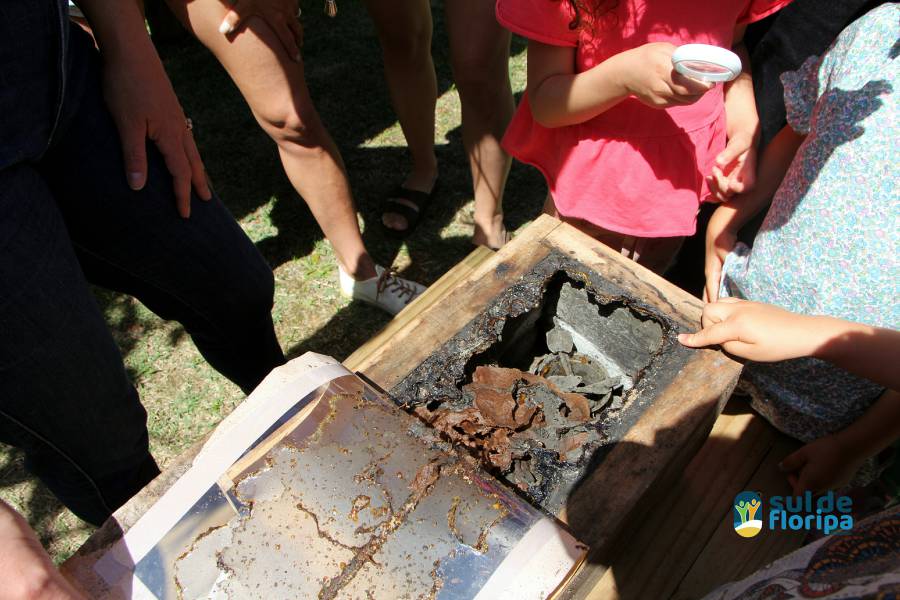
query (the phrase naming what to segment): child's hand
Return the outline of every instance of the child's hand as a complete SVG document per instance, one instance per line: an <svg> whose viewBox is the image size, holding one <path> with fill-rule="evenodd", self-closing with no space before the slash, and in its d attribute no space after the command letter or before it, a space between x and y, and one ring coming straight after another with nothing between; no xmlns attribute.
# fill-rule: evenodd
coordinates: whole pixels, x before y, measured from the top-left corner
<svg viewBox="0 0 900 600"><path fill-rule="evenodd" d="M720 207L713 214L708 225L706 235L705 268L706 283L703 294L703 302L714 302L718 300L718 295L721 279L721 273L725 259L735 246L737 241L737 231L732 230L730 214L726 214L726 211L730 212L730 207Z"/></svg>
<svg viewBox="0 0 900 600"><path fill-rule="evenodd" d="M713 84L703 82L683 76L675 70L672 64L672 55L677 46L661 42L646 44L619 54L621 83L627 94L633 95L644 104L653 108L664 108L672 106L692 104L697 101L708 91L713 88Z"/></svg>
<svg viewBox="0 0 900 600"><path fill-rule="evenodd" d="M822 344L823 328L818 325L815 317L793 313L775 306L731 298L723 298L718 302L706 304L703 309L701 319L702 330L693 334L679 334L678 339L684 345L690 347L701 347L719 345L727 352L735 356L759 362L773 362L812 355Z"/></svg>
<svg viewBox="0 0 900 600"><path fill-rule="evenodd" d="M852 452L842 444L839 434L827 436L807 444L784 459L779 465L780 470L786 474L796 496L808 491L816 494L846 486L865 460L865 456L860 456Z"/></svg>
<svg viewBox="0 0 900 600"><path fill-rule="evenodd" d="M756 181L756 173L757 153L752 134L741 133L729 138L725 149L717 156L711 174L706 177L711 199L717 202L724 202L736 194L743 193L752 189Z"/></svg>

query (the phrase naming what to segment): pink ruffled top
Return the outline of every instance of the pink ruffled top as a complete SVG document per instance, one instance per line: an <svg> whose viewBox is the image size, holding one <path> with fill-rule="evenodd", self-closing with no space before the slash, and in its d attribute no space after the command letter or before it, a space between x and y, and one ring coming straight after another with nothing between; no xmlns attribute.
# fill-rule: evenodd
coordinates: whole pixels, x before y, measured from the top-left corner
<svg viewBox="0 0 900 600"><path fill-rule="evenodd" d="M718 85L693 105L654 110L631 97L587 122L558 128L545 128L535 121L525 94L504 137L503 146L514 157L537 168L544 174L558 211L566 217L583 219L605 229L642 238L693 235L699 203L708 195L705 179L726 142L723 85ZM788 4L791 0L717 0L713 2L670 0L620 0L590 32L581 27L570 28L575 16L567 0L497 0L496 10L499 23L513 32L540 43L576 48L576 72L584 72L615 54L651 42L702 43L731 48L735 26L758 20Z"/></svg>

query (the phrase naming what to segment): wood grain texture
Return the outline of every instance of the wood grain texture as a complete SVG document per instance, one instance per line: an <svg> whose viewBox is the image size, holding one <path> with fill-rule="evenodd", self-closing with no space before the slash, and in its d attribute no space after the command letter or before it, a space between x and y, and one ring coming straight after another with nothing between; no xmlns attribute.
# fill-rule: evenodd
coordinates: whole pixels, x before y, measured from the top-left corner
<svg viewBox="0 0 900 600"><path fill-rule="evenodd" d="M547 216L541 216L499 251L488 259L481 261L466 274L449 274L445 276L454 283L440 296L425 299L420 306L412 304L395 319L399 321L392 333L381 338L379 342L354 353L344 364L352 370L360 372L387 391L392 388L448 339L457 333L484 309L488 302L498 295L549 253L551 248L540 243L550 232L565 225Z"/></svg>
<svg viewBox="0 0 900 600"><path fill-rule="evenodd" d="M438 303L457 285L470 276L475 269L488 259L494 256L494 252L485 246L479 246L452 269L443 275L385 326L382 330L352 353L343 363L350 371L359 371L363 370L364 365L371 364L371 358L385 343L417 320L421 313Z"/></svg>
<svg viewBox="0 0 900 600"><path fill-rule="evenodd" d="M800 531L772 531L766 527L754 538L742 538L734 533L730 506L721 506L719 510L718 526L674 593L672 597L681 600L700 598L725 583L742 579L775 560L797 549L802 545L806 532ZM799 447L800 443L777 432L765 423L771 442L768 452L751 477L741 486L733 487L732 499L740 491L748 490L761 491L765 508L765 499L773 495L791 495L791 489L784 475L777 468L778 463ZM758 422L763 420L759 417L754 417Z"/></svg>

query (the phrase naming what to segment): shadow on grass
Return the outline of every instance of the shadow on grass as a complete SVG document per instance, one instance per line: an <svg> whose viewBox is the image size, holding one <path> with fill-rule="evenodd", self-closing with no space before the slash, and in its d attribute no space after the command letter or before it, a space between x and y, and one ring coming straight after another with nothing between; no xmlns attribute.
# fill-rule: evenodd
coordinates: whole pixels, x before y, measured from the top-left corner
<svg viewBox="0 0 900 600"><path fill-rule="evenodd" d="M36 531L41 542L46 548L58 540L55 528L50 525L66 509L58 499L44 486L40 485L31 492L26 503L21 507L23 512L32 528ZM25 469L24 460L24 453L6 445L0 447L0 492L27 482L33 481L34 477Z"/></svg>
<svg viewBox="0 0 900 600"><path fill-rule="evenodd" d="M460 128L456 126L436 148L441 170L439 191L416 231L405 242L385 236L380 227L381 202L406 173L410 162L405 146L360 147L381 134L402 144L383 74L380 49L372 24L361 3L342 3L339 17L331 20L314 11L304 12L306 75L316 106L345 159L357 207L365 225L364 241L377 263L391 265L405 243L412 263L401 275L431 284L473 249L467 236L441 238L442 232L472 196L471 177L462 146ZM188 37L159 48L168 72L186 112L193 119L195 136L215 189L233 215L240 220L273 203L269 218L278 234L257 236L262 254L273 268L310 254L323 235L303 200L297 195L283 171L274 144L258 126L244 100L221 66L198 42ZM156 370L154 354L144 352L142 340L167 324L142 314L137 304L125 295L95 288L96 298L127 364L129 378L137 384ZM391 317L378 309L355 302L333 314L326 324L301 341L285 349L290 358L311 350L344 359L386 325ZM505 206L508 229L514 230L538 215L545 193L541 176L534 170L515 163L507 186ZM68 535L53 525L65 508L42 485L29 493L21 508L46 546ZM437 73L439 96L453 88L441 3L433 2L434 28L433 55ZM24 468L23 454L7 446L0 446L0 493L33 479ZM180 326L169 331L167 341L174 345L186 334ZM525 52L524 41L513 39L512 55Z"/></svg>

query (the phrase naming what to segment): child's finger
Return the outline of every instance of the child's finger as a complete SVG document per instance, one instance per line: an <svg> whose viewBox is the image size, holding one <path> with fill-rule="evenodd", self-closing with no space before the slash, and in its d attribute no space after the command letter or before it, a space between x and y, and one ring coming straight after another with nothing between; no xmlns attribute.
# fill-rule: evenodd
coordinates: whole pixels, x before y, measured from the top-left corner
<svg viewBox="0 0 900 600"><path fill-rule="evenodd" d="M290 27L290 21L297 21L291 17L283 21L278 18L268 24L274 30L291 59L297 62L301 62L301 56L297 40L295 31Z"/></svg>
<svg viewBox="0 0 900 600"><path fill-rule="evenodd" d="M298 17L293 19L289 20L288 24L291 29L293 33L298 47L302 48L303 44L303 29Z"/></svg>
<svg viewBox="0 0 900 600"><path fill-rule="evenodd" d="M737 175L733 175L729 178L728 187L729 195L740 194L744 192L747 188L743 178Z"/></svg>
<svg viewBox="0 0 900 600"><path fill-rule="evenodd" d="M673 86L673 91L681 95L691 97L695 100L701 97L715 86L715 83L705 82L683 75L673 69L670 76Z"/></svg>
<svg viewBox="0 0 900 600"><path fill-rule="evenodd" d="M679 342L688 347L696 348L722 344L735 339L733 333L731 324L727 322L719 322L705 328L698 332L691 334L679 334L678 337Z"/></svg>
<svg viewBox="0 0 900 600"><path fill-rule="evenodd" d="M741 145L729 141L724 149L718 155L715 160L717 166L724 170L730 165L738 161L742 154L745 154L748 150Z"/></svg>
<svg viewBox="0 0 900 600"><path fill-rule="evenodd" d="M701 315L701 322L704 328L727 320L735 310L733 302L725 302L723 297L723 302L714 302L704 306Z"/></svg>
<svg viewBox="0 0 900 600"><path fill-rule="evenodd" d="M787 456L779 463L778 467L783 472L794 472L802 468L808 461L804 447Z"/></svg>
<svg viewBox="0 0 900 600"><path fill-rule="evenodd" d="M730 191L729 178L719 166L713 166L712 171L712 177L714 178L715 188L717 192L724 202L726 200L734 193Z"/></svg>

